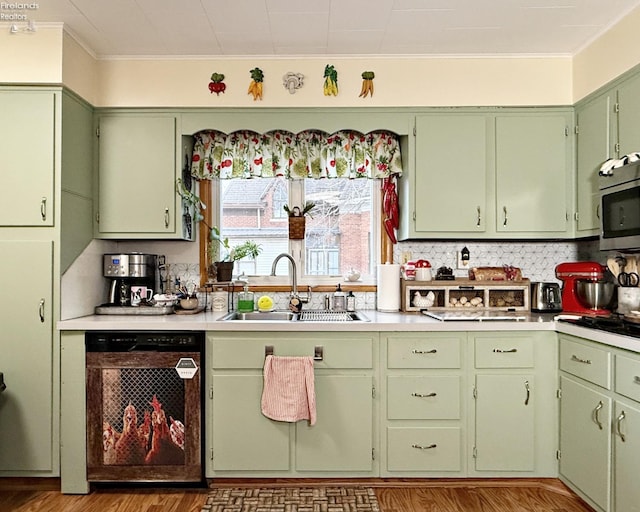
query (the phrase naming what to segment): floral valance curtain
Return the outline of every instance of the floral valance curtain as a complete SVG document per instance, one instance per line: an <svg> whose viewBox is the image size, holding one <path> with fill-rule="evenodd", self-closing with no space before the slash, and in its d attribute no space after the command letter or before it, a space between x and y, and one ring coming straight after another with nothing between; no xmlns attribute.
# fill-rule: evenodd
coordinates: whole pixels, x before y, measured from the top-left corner
<svg viewBox="0 0 640 512"><path fill-rule="evenodd" d="M330 135L320 131L309 130L295 134L285 131L273 131L263 134L250 131L239 131L228 134L216 131L202 131L196 134L191 167L191 175L200 180L265 177L284 177L290 179L319 178L381 178L401 174L402 169L399 140L395 134L387 131L377 131L364 134L354 131L341 131Z"/></svg>

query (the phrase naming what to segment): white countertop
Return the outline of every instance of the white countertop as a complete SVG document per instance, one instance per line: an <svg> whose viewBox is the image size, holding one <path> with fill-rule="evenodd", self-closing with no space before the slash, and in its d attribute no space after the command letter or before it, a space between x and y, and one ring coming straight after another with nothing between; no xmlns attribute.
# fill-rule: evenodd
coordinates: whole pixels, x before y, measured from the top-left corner
<svg viewBox="0 0 640 512"><path fill-rule="evenodd" d="M287 331L306 332L322 330L327 331L374 332L410 332L431 331L438 332L467 331L471 332L492 331L515 331L548 330L573 335L615 347L640 353L640 338L609 333L553 320L556 314L545 314L527 313L526 320L514 321L440 321L418 313L384 312L373 310L365 310L361 311L371 321L367 322L328 322L252 321L230 321L226 322L218 320L226 313L204 312L192 315L129 316L125 315L93 315L57 322L57 328L61 331L102 331L151 330L174 331L187 330L228 332L257 331Z"/></svg>
<svg viewBox="0 0 640 512"><path fill-rule="evenodd" d="M317 331L320 325L322 330L333 331L375 331L379 332L390 331L445 331L554 330L553 315L526 314L526 320L514 321L440 321L418 313L384 312L373 310L361 310L370 322L300 322L265 320L267 321L219 321L226 313L204 312L192 315L129 316L123 315L93 315L58 322L57 327L60 331L81 330L188 330L221 331Z"/></svg>

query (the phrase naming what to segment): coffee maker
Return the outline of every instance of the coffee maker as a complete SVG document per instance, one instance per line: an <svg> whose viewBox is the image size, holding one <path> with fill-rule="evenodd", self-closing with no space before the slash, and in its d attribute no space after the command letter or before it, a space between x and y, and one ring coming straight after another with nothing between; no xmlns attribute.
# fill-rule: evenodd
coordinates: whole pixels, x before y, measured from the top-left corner
<svg viewBox="0 0 640 512"><path fill-rule="evenodd" d="M131 286L144 286L148 289L154 290L154 293L160 293L159 287L158 255L135 253L121 253L119 254L103 254L103 276L110 280L107 305L116 306L131 306Z"/></svg>
<svg viewBox="0 0 640 512"><path fill-rule="evenodd" d="M583 262L567 262L558 264L555 269L556 277L563 282L561 295L562 311L570 313L577 313L583 315L593 314L594 310L586 307L579 301L576 289L578 281L584 280L591 281L601 281L605 276L605 267L596 262L588 261Z"/></svg>

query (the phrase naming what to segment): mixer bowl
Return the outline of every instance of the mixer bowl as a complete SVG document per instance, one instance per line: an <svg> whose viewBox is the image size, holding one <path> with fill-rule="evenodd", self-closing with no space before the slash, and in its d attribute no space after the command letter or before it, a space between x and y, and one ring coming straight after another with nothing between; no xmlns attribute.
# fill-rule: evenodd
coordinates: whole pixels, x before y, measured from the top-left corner
<svg viewBox="0 0 640 512"><path fill-rule="evenodd" d="M591 309L607 309L611 303L615 292L615 285L610 282L579 280L576 283L576 295L580 303L585 307Z"/></svg>

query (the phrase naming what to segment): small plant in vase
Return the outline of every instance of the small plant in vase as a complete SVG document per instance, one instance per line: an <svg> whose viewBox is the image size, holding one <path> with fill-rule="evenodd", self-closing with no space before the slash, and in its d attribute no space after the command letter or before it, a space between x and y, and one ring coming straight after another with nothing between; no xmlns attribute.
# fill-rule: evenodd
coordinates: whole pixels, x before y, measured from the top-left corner
<svg viewBox="0 0 640 512"><path fill-rule="evenodd" d="M255 259L262 251L262 247L254 241L249 240L235 246L231 246L228 237L222 238L218 227L214 226L209 229L208 257L209 267L213 266L216 273L216 280L220 282L231 281L233 269L235 261L248 257ZM222 248L224 256L220 257Z"/></svg>
<svg viewBox="0 0 640 512"><path fill-rule="evenodd" d="M315 202L307 201L302 208L296 206L291 209L288 205L284 205L284 211L288 214L289 226L289 239L304 239L305 235L305 216L308 215L313 218L310 212L315 206Z"/></svg>

